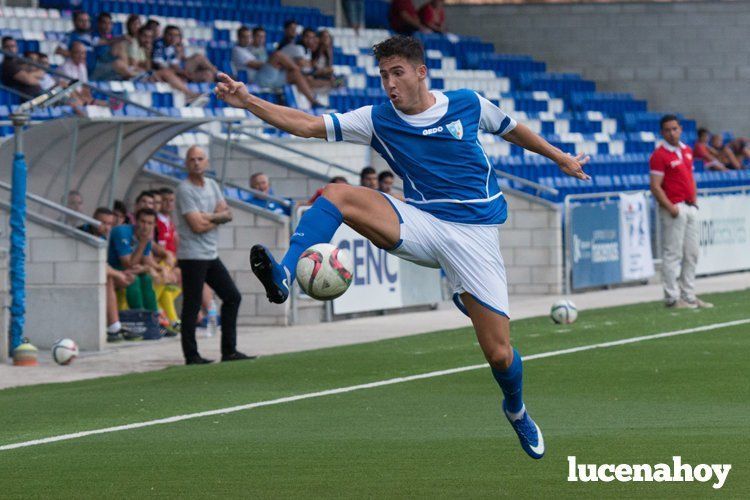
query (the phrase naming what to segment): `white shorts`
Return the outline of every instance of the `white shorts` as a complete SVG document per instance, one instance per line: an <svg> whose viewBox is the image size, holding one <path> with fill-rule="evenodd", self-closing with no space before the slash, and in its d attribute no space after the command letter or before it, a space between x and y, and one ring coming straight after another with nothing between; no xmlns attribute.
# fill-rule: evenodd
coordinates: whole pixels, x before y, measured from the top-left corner
<svg viewBox="0 0 750 500"><path fill-rule="evenodd" d="M460 294L466 292L472 295L475 300L496 313L509 317L509 310L506 274L499 246L499 225L475 225L458 223L441 220L426 212L383 193L395 210L401 222L399 243L392 249L388 250L393 255L426 267L442 268L450 284L454 302L461 311L468 314L460 299Z"/></svg>

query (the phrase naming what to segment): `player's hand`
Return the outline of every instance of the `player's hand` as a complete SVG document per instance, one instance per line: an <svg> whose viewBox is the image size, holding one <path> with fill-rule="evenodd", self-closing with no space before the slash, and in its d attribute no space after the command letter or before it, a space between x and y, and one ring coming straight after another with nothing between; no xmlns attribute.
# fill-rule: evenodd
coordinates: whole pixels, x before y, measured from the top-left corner
<svg viewBox="0 0 750 500"><path fill-rule="evenodd" d="M570 154L568 154L559 161L558 164L562 171L568 175L574 177L584 180L589 180L592 178L583 171L583 166L587 164L590 160L590 157L582 153L574 157Z"/></svg>
<svg viewBox="0 0 750 500"><path fill-rule="evenodd" d="M241 108L245 108L246 104L246 100L250 95L244 83L235 81L231 77L224 73L218 73L217 77L219 80L214 90L217 97L233 107Z"/></svg>

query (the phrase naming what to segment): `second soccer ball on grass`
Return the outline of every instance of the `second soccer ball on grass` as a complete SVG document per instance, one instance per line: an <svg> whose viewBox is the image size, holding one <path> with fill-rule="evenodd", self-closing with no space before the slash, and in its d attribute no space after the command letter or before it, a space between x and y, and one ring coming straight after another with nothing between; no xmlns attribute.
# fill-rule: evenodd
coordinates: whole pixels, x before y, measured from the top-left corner
<svg viewBox="0 0 750 500"><path fill-rule="evenodd" d="M296 268L297 281L306 294L317 300L331 300L341 296L350 286L353 276L353 261L349 252L330 244L321 243L312 246L303 253L298 261Z"/></svg>

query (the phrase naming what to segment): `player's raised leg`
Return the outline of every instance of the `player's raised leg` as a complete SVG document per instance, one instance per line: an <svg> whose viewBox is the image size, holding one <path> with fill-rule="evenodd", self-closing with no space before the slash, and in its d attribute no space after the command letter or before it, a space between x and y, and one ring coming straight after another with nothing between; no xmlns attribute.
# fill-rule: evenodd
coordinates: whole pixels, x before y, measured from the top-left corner
<svg viewBox="0 0 750 500"><path fill-rule="evenodd" d="M388 249L394 247L399 240L400 228L398 216L388 200L380 193L371 189L343 184L329 184L324 188L323 193L303 215L291 238L289 249L279 264L263 245L255 245L250 252L251 269L262 283L271 302L282 303L288 298L289 286L295 277L296 264L300 256L306 249L315 244L329 242L341 223L345 223L379 247Z"/></svg>
<svg viewBox="0 0 750 500"><path fill-rule="evenodd" d="M539 428L529 415L522 398L522 381L523 375L521 355L510 345L510 326L508 318L489 309L478 302L468 293L462 293L461 298L474 327L478 341L492 372L504 395L503 408L504 413L518 435L522 447L532 458L539 459L544 455L545 449L543 437Z"/></svg>

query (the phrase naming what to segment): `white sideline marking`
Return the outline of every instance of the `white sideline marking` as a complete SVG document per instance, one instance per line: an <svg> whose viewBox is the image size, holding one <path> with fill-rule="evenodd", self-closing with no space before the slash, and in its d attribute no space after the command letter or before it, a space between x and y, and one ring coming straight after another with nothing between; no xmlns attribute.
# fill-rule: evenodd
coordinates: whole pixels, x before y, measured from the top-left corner
<svg viewBox="0 0 750 500"><path fill-rule="evenodd" d="M33 446L95 435L135 429L199 418L236 412L297 401L385 386L486 368L487 363L442 370L345 387L338 388L286 397L213 410L187 414L142 422L66 434L0 446L0 451ZM613 341L523 356L524 361L539 359L584 351L611 347L644 341L718 329L750 323L750 319L744 319L693 328L629 338Z"/></svg>

